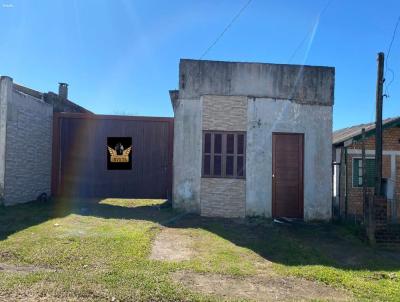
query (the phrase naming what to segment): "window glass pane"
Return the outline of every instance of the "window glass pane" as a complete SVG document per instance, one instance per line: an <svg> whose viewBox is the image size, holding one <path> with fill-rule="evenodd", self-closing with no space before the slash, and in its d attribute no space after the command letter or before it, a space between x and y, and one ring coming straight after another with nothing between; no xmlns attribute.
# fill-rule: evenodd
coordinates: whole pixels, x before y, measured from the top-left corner
<svg viewBox="0 0 400 302"><path fill-rule="evenodd" d="M238 140L238 144L237 149L238 147L237 154L245 154L243 153L244 151L244 135L240 134L237 136Z"/></svg>
<svg viewBox="0 0 400 302"><path fill-rule="evenodd" d="M221 152L222 154L222 135L220 134L215 134L214 137L214 153L220 154Z"/></svg>
<svg viewBox="0 0 400 302"><path fill-rule="evenodd" d="M243 156L238 156L237 159L237 176L244 176L244 160Z"/></svg>
<svg viewBox="0 0 400 302"><path fill-rule="evenodd" d="M234 154L234 134L227 134L227 144L226 146L227 150L227 154Z"/></svg>
<svg viewBox="0 0 400 302"><path fill-rule="evenodd" d="M362 180L362 159L354 159L353 164L353 186L356 187L360 187L363 185ZM366 159L366 183L368 187L373 187L375 182L375 159L374 159L368 158L370 159Z"/></svg>
<svg viewBox="0 0 400 302"><path fill-rule="evenodd" d="M214 171L213 175L217 176L221 176L222 166L222 162L221 157L220 155L216 155L215 157L214 155Z"/></svg>
<svg viewBox="0 0 400 302"><path fill-rule="evenodd" d="M204 164L203 171L204 175L210 175L211 173L210 162L211 164L211 156L209 155L205 155L204 158Z"/></svg>
<svg viewBox="0 0 400 302"><path fill-rule="evenodd" d="M234 156L227 156L226 159L226 176L233 176L234 168Z"/></svg>
<svg viewBox="0 0 400 302"><path fill-rule="evenodd" d="M205 134L204 151L206 153L211 153L211 133L207 133Z"/></svg>

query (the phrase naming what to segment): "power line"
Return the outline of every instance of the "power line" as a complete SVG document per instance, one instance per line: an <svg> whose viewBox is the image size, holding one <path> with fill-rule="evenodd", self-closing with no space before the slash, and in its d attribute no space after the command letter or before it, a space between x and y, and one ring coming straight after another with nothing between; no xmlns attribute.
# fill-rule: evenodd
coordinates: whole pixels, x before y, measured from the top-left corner
<svg viewBox="0 0 400 302"><path fill-rule="evenodd" d="M392 46L396 36L398 26L400 22L400 16L399 16L396 22L395 27L393 31L392 36L388 49L386 53L386 62L384 74L384 79L385 79L387 71L389 70L391 72L392 76L392 77L391 81L387 84L385 84L385 89L384 96L388 98L389 97L388 90L390 86L394 80L394 71L390 68L389 67L389 59L391 51Z"/></svg>
<svg viewBox="0 0 400 302"><path fill-rule="evenodd" d="M392 36L390 44L387 52L386 59L388 61L390 54L390 53L392 46L393 43L396 35L398 26L400 21L400 16L399 16L396 23Z"/></svg>
<svg viewBox="0 0 400 302"><path fill-rule="evenodd" d="M200 57L199 59L202 59L216 44L223 36L228 30L232 25L240 16L249 5L252 1L253 0L248 0L245 4L232 19L229 23L221 33L215 40L204 52Z"/></svg>
<svg viewBox="0 0 400 302"><path fill-rule="evenodd" d="M290 57L288 62L290 63L297 53L301 48L307 39L310 34L314 31L315 26L320 18L325 12L330 5L333 0L329 0L327 3L321 10L318 14L317 18L315 23L306 34L299 44L298 45Z"/></svg>

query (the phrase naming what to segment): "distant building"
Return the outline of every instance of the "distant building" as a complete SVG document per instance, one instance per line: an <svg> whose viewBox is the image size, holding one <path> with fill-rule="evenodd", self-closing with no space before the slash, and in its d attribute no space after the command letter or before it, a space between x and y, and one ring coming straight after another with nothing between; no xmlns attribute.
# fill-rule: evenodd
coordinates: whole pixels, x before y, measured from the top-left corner
<svg viewBox="0 0 400 302"><path fill-rule="evenodd" d="M298 218L308 220L327 220L331 218L332 160L332 108L334 100L334 68L292 65L225 62L182 59L179 68L179 90L170 91L174 114L173 207L207 216L234 217L254 216Z"/></svg>
<svg viewBox="0 0 400 302"><path fill-rule="evenodd" d="M366 134L365 149L366 147L366 178L368 195L372 197L374 193L375 173L375 123L371 123L353 126L333 132L333 161L336 163L334 171L334 178L333 199L336 216L361 219L363 215L363 190L362 167L362 145L361 141L362 137L362 128L365 128ZM383 122L383 166L384 190L388 200L388 213L393 219L400 216L400 207L398 206L400 198L400 117L386 119Z"/></svg>

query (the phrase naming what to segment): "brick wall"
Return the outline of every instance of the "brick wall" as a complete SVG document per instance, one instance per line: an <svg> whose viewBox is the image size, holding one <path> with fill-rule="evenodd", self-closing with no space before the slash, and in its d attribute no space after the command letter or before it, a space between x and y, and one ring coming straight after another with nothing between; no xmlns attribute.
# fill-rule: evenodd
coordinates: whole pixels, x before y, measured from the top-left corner
<svg viewBox="0 0 400 302"><path fill-rule="evenodd" d="M362 217L363 213L363 198L362 187L353 187L352 178L353 166L353 158L361 158L361 155L348 154L347 169L347 191L348 215ZM400 128L394 128L384 129L383 136L383 151L400 151L400 145L399 141L400 137ZM396 154L396 174L394 178L395 180L395 197L399 202L400 198L400 156ZM383 155L383 156L382 169L382 174L383 178L391 178L391 156L395 155ZM366 139L365 144L366 149L371 151L375 149L375 135ZM340 204L341 202L341 215L344 215L345 198L344 191L344 185L341 185L340 191L341 195ZM353 149L361 150L361 141L348 146L349 153ZM374 192L373 188L368 188L368 195L373 196ZM341 184L345 183L344 173L342 173ZM342 158L342 162L344 162L344 158ZM400 209L398 211L400 215ZM369 157L367 153L367 158Z"/></svg>
<svg viewBox="0 0 400 302"><path fill-rule="evenodd" d="M396 186L395 197L395 201L397 209L397 218L399 223L400 221L400 156L397 156L396 159Z"/></svg>
<svg viewBox="0 0 400 302"><path fill-rule="evenodd" d="M246 195L245 193L246 181L242 179L216 178L201 178L200 206L202 215L207 216L234 217L245 217L245 203ZM235 131L246 131L247 127L247 98L238 96L204 96L202 99L202 130Z"/></svg>
<svg viewBox="0 0 400 302"><path fill-rule="evenodd" d="M363 194L363 187L353 187L353 158L361 158L361 155L354 155L348 154L347 176L348 184L347 189L348 187L348 214L350 215L363 216L363 202L362 198ZM384 178L390 178L391 174L390 165L390 156L386 155L383 155L383 174L382 174ZM368 195L372 197L374 192L373 188L367 188Z"/></svg>
<svg viewBox="0 0 400 302"><path fill-rule="evenodd" d="M7 110L6 138L5 183L4 205L9 205L34 200L42 193L50 194L51 178L52 126L52 117L53 113L52 106L40 100L33 97L14 90L11 99L8 103Z"/></svg>
<svg viewBox="0 0 400 302"><path fill-rule="evenodd" d="M400 135L400 128L396 127L392 127L394 128L390 128L384 129L383 134L383 150L389 150L400 151L400 141L399 143ZM370 136L372 137L367 138L365 142L365 146L367 150L368 149L374 150L375 148L375 136ZM361 142L356 142L358 143L353 143L349 148L361 149Z"/></svg>

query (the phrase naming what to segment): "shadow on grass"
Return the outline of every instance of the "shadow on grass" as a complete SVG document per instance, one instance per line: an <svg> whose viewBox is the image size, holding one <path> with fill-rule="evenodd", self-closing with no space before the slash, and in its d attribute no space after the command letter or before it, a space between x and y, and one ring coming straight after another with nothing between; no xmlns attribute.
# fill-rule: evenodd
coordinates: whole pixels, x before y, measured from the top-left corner
<svg viewBox="0 0 400 302"><path fill-rule="evenodd" d="M166 202L158 205L147 205L132 207L121 206L103 203L99 199L81 200L60 199L53 202L45 203L34 202L0 209L0 240L4 240L9 236L19 231L41 223L54 218L60 218L72 214L110 219L130 219L150 221L166 226L176 228L195 228L207 230L231 242L236 245L250 249L265 259L275 263L292 266L319 265L351 270L400 271L400 252L391 252L374 249L369 247L350 231L348 227L329 224L298 224L280 225L264 219L253 219L239 220L216 218L207 218L196 215L182 215L172 210Z"/></svg>
<svg viewBox="0 0 400 302"><path fill-rule="evenodd" d="M76 214L84 216L92 216L110 219L131 219L152 221L161 224L168 223L170 219L176 215L165 201L163 204L151 206L147 205L146 206L128 207L101 203L102 199L86 199L84 200L58 199L53 201L45 202L34 201L23 204L5 207L0 205L0 240L6 239L11 235L17 232L52 219L65 217L71 214Z"/></svg>

